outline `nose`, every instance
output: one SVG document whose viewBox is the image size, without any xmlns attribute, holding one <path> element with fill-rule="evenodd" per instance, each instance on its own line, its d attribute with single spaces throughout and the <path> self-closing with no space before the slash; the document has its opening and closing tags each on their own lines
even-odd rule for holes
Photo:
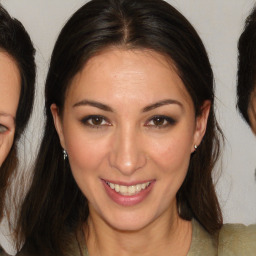
<svg viewBox="0 0 256 256">
<path fill-rule="evenodd" d="M 143 149 L 143 144 L 141 140 L 141 134 L 134 129 L 127 127 L 123 129 L 119 129 L 114 136 L 112 143 L 111 151 L 109 160 L 111 167 L 116 169 L 124 175 L 129 176 L 146 165 L 147 161 L 147 157 Z"/>
</svg>

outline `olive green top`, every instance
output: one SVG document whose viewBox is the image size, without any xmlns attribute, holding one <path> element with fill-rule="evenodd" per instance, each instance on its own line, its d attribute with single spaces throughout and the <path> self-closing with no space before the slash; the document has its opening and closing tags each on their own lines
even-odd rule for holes
<svg viewBox="0 0 256 256">
<path fill-rule="evenodd" d="M 196 220 L 192 220 L 192 240 L 189 252 L 188 252 L 187 256 L 251 256 L 256 256 L 256 225 L 247 226 L 240 224 L 224 224 L 220 231 L 218 236 L 211 236 Z M 82 254 L 80 253 L 79 248 L 74 256 L 89 256 L 85 247 L 81 248 Z"/>
<path fill-rule="evenodd" d="M 213 236 L 208 233 L 196 220 L 192 220 L 192 240 L 189 252 L 188 252 L 187 256 L 256 256 L 256 225 L 247 226 L 240 224 L 224 224 L 217 236 Z M 74 239 L 71 245 L 70 252 L 66 254 L 69 256 L 89 256 L 84 242 L 84 238 L 81 237 L 80 239 L 74 238 Z M 26 252 L 23 250 L 17 255 L 22 256 L 27 256 Z M 38 252 L 36 256 L 41 255 L 45 256 L 46 254 Z M 172 255 L 171 251 L 169 255 Z M 0 254 L 1 256 L 6 254 Z"/>
<path fill-rule="evenodd" d="M 256 225 L 247 226 L 240 224 L 224 224 L 222 228 L 219 233 L 219 235 L 215 237 L 208 234 L 204 229 L 197 221 L 193 220 L 192 223 L 193 230 L 192 237 L 192 242 L 187 256 L 204 256 L 207 251 L 207 256 L 242 256 L 256 256 Z"/>
</svg>

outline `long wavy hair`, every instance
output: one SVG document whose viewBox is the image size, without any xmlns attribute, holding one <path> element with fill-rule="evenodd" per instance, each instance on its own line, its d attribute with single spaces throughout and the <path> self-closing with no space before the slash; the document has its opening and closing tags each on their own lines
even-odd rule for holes
<svg viewBox="0 0 256 256">
<path fill-rule="evenodd" d="M 205 100 L 210 100 L 212 105 L 209 116 L 206 133 L 196 153 L 192 154 L 187 176 L 177 194 L 177 202 L 180 216 L 188 221 L 194 218 L 211 234 L 215 233 L 222 227 L 222 215 L 216 195 L 212 177 L 212 171 L 219 154 L 219 137 L 217 133 L 221 133 L 214 114 L 214 81 L 212 71 L 204 45 L 192 25 L 174 8 L 164 1 L 160 0 L 92 0 L 80 8 L 68 21 L 61 31 L 55 45 L 52 55 L 45 88 L 45 109 L 46 121 L 43 138 L 37 160 L 35 164 L 33 181 L 22 208 L 18 228 L 18 247 L 25 240 L 24 250 L 27 255 L 56 255 L 61 256 L 68 255 L 68 240 L 69 236 L 79 231 L 88 218 L 89 212 L 86 198 L 79 189 L 72 175 L 69 163 L 63 160 L 63 154 L 50 109 L 54 102 L 62 113 L 65 100 L 65 96 L 73 78 L 84 66 L 91 57 L 110 46 L 117 46 L 126 49 L 150 49 L 166 56 L 174 63 L 178 74 L 182 80 L 193 101 L 196 115 L 200 115 L 201 108 Z"/>
<path fill-rule="evenodd" d="M 17 20 L 12 18 L 0 3 L 0 51 L 5 52 L 12 57 L 19 69 L 21 80 L 21 87 L 19 101 L 15 121 L 15 132 L 13 144 L 7 157 L 0 168 L 0 220 L 6 210 L 4 204 L 6 192 L 9 185 L 10 178 L 14 173 L 18 163 L 17 152 L 17 143 L 27 124 L 32 111 L 34 98 L 36 69 L 34 57 L 35 51 L 33 45 L 29 36 L 22 24 Z"/>
</svg>

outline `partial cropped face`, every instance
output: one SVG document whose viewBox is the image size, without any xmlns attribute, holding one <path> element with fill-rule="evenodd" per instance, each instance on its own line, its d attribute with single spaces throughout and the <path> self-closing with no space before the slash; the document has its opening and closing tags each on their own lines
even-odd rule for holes
<svg viewBox="0 0 256 256">
<path fill-rule="evenodd" d="M 121 230 L 138 230 L 171 213 L 177 214 L 176 203 L 176 194 L 186 176 L 191 154 L 194 150 L 194 145 L 199 145 L 204 134 L 210 105 L 206 101 L 202 117 L 196 119 L 192 100 L 179 77 L 165 57 L 153 51 L 108 49 L 100 54 L 90 59 L 81 72 L 76 75 L 67 93 L 62 118 L 58 114 L 57 107 L 52 104 L 52 111 L 62 146 L 66 149 L 73 174 L 76 181 L 81 190 L 89 201 L 90 216 L 94 219 L 103 221 L 111 227 Z"/>
<path fill-rule="evenodd" d="M 256 85 L 254 89 L 252 92 L 250 97 L 250 101 L 248 107 L 248 114 L 250 122 L 250 124 L 251 128 L 255 135 L 256 135 Z"/>
<path fill-rule="evenodd" d="M 14 60 L 5 52 L 0 51 L 0 167 L 8 155 L 8 154 L 12 145 L 15 131 L 15 118 L 19 100 L 20 90 L 20 74 L 17 66 Z"/>
</svg>

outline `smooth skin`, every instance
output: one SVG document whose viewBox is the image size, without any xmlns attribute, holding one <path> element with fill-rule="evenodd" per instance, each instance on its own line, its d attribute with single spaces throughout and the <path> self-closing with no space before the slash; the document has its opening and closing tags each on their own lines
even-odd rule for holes
<svg viewBox="0 0 256 256">
<path fill-rule="evenodd" d="M 21 84 L 20 74 L 16 63 L 12 57 L 5 52 L 0 50 L 0 167 L 6 158 L 8 154 L 13 143 L 14 136 L 15 132 L 15 121 L 16 113 L 18 105 L 20 93 L 20 82 Z"/>
<path fill-rule="evenodd" d="M 256 135 L 256 85 L 255 87 L 252 93 L 251 92 L 250 100 L 248 108 L 248 114 L 250 122 L 250 125 L 252 130 L 255 135 Z"/>
<path fill-rule="evenodd" d="M 90 215 L 85 230 L 89 229 L 89 236 L 86 241 L 90 255 L 119 255 L 125 256 L 132 255 L 171 255 L 186 255 L 191 244 L 192 230 L 191 222 L 185 221 L 179 217 L 176 204 L 176 195 L 186 176 L 191 155 L 194 150 L 194 145 L 199 145 L 205 132 L 210 106 L 208 100 L 203 104 L 201 116 L 196 117 L 192 100 L 176 72 L 171 60 L 153 51 L 147 50 L 128 50 L 117 48 L 109 48 L 91 58 L 84 67 L 74 78 L 66 94 L 66 98 L 62 115 L 54 103 L 51 107 L 53 116 L 62 147 L 67 151 L 70 165 L 77 184 L 88 200 Z M 105 180 L 118 184 L 135 184 L 147 181 L 152 181 L 150 192 L 140 202 L 129 206 L 125 206 L 117 203 L 107 194 L 104 185 Z"/>
</svg>

